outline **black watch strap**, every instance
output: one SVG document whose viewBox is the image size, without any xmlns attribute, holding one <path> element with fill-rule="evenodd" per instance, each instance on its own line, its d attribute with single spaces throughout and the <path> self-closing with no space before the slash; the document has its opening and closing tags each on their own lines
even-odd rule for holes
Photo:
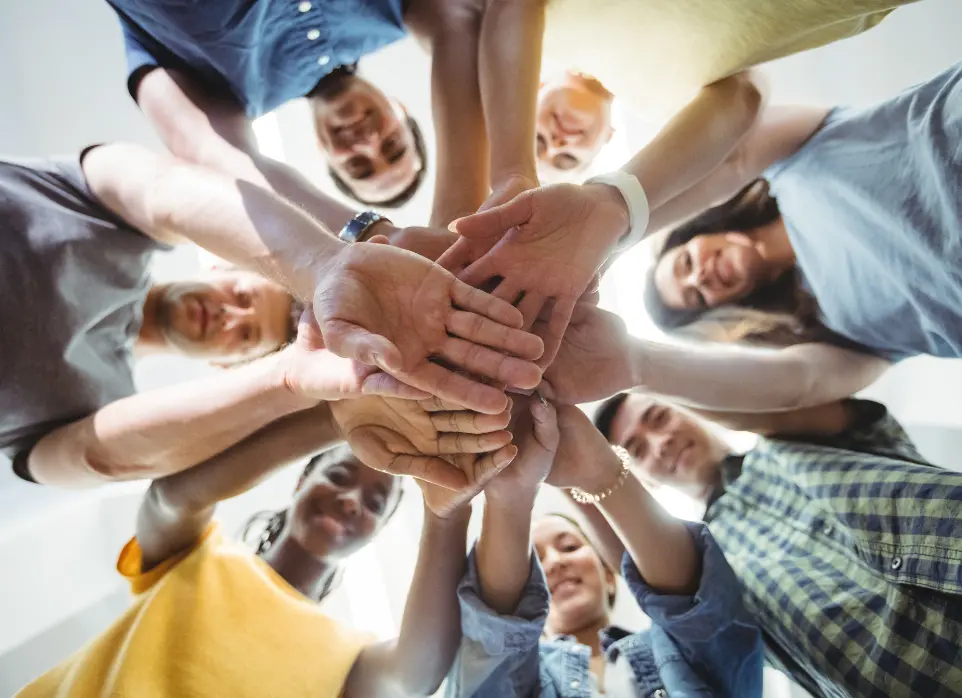
<svg viewBox="0 0 962 698">
<path fill-rule="evenodd" d="M 390 223 L 389 219 L 373 211 L 364 211 L 355 215 L 341 230 L 337 236 L 342 240 L 349 243 L 360 242 L 366 240 L 369 235 L 370 229 L 377 223 L 383 221 Z"/>
</svg>

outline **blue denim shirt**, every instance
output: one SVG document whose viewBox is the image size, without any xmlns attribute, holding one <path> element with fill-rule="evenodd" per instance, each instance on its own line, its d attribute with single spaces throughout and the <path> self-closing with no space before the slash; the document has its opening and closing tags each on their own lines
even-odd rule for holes
<svg viewBox="0 0 962 698">
<path fill-rule="evenodd" d="M 665 596 L 649 588 L 626 553 L 622 572 L 635 599 L 652 620 L 651 630 L 630 634 L 613 627 L 602 632 L 602 646 L 611 661 L 624 652 L 643 696 L 654 696 L 660 689 L 673 698 L 729 696 L 736 698 L 756 698 L 762 695 L 763 646 L 760 632 L 743 607 L 740 584 L 704 524 L 687 524 L 702 558 L 702 576 L 695 596 Z M 543 698 L 591 698 L 588 649 L 568 637 L 541 641 L 550 600 L 545 577 L 538 559 L 532 555 L 530 576 L 514 616 L 499 616 L 482 601 L 474 550 L 458 590 L 461 608 L 463 641 L 447 681 L 446 698 L 495 698 L 539 696 Z"/>
<path fill-rule="evenodd" d="M 243 105 L 251 118 L 269 112 L 289 100 L 307 95 L 319 81 L 339 66 L 354 64 L 361 57 L 405 36 L 402 0 L 179 0 L 108 0 L 121 20 L 126 49 L 129 87 L 133 90 L 130 78 L 142 68 L 157 66 L 185 71 L 210 89 L 230 91 Z"/>
</svg>

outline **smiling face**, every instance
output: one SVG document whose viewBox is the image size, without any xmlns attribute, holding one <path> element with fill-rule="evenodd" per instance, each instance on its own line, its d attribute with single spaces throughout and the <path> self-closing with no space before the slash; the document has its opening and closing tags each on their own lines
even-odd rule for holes
<svg viewBox="0 0 962 698">
<path fill-rule="evenodd" d="M 328 561 L 348 556 L 368 543 L 388 519 L 396 507 L 401 493 L 401 478 L 365 467 L 344 447 L 338 450 L 333 458 L 315 467 L 299 485 L 290 509 L 290 536 L 305 550 L 317 558 Z"/>
<path fill-rule="evenodd" d="M 321 147 L 331 168 L 359 200 L 372 203 L 389 201 L 408 189 L 416 180 L 424 165 L 416 146 L 414 135 L 403 109 L 372 84 L 356 76 L 350 76 L 339 83 L 338 89 L 311 99 L 316 132 Z"/>
<path fill-rule="evenodd" d="M 655 482 L 680 488 L 695 496 L 701 496 L 718 482 L 720 464 L 729 450 L 727 445 L 711 433 L 689 414 L 641 394 L 629 394 L 617 410 L 611 422 L 609 441 L 625 448 L 645 476 Z"/>
<path fill-rule="evenodd" d="M 536 119 L 536 151 L 539 169 L 544 173 L 558 177 L 578 171 L 586 167 L 610 140 L 613 134 L 612 119 L 612 95 L 595 79 L 584 75 L 568 72 L 559 79 L 544 84 L 539 92 Z"/>
<path fill-rule="evenodd" d="M 613 573 L 604 566 L 599 556 L 577 528 L 570 522 L 559 516 L 546 516 L 532 524 L 532 537 L 537 555 L 544 569 L 551 598 L 546 626 L 551 634 L 571 634 L 607 618 L 609 611 L 609 599 L 615 590 L 615 578 Z"/>
<path fill-rule="evenodd" d="M 658 261 L 655 272 L 655 285 L 663 302 L 670 308 L 691 310 L 714 307 L 739 300 L 751 294 L 764 281 L 766 270 L 765 263 L 752 237 L 739 232 L 698 235 L 685 244 L 668 251 Z"/>
<path fill-rule="evenodd" d="M 290 294 L 282 287 L 254 273 L 240 270 L 230 270 L 209 273 L 192 281 L 155 285 L 151 291 L 157 296 L 156 323 L 165 340 L 182 353 L 193 357 L 218 359 L 227 361 L 248 359 L 274 351 L 290 340 L 292 302 Z"/>
</svg>

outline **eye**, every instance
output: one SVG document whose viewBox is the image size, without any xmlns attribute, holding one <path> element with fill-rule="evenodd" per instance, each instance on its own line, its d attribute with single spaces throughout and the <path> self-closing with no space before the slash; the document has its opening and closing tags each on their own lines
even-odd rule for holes
<svg viewBox="0 0 962 698">
<path fill-rule="evenodd" d="M 354 179 L 366 179 L 374 175 L 373 165 L 367 157 L 361 156 L 354 156 L 345 162 L 345 169 L 350 177 Z"/>
<path fill-rule="evenodd" d="M 580 164 L 578 159 L 569 153 L 561 153 L 554 158 L 553 163 L 558 170 L 569 171 L 576 168 Z"/>
<path fill-rule="evenodd" d="M 365 497 L 365 506 L 374 514 L 378 516 L 384 513 L 386 506 L 386 496 L 381 492 L 373 492 Z"/>
<path fill-rule="evenodd" d="M 247 290 L 235 290 L 235 301 L 239 307 L 246 308 L 250 307 L 252 303 L 252 293 Z"/>
<path fill-rule="evenodd" d="M 543 156 L 547 150 L 547 141 L 545 137 L 541 134 L 537 134 L 536 139 L 536 152 L 539 157 Z"/>
<path fill-rule="evenodd" d="M 246 343 L 250 343 L 253 336 L 253 331 L 250 326 L 245 324 L 240 329 L 240 335 L 242 342 Z"/>
<path fill-rule="evenodd" d="M 654 413 L 651 418 L 651 426 L 655 428 L 661 428 L 668 422 L 668 409 L 664 407 L 659 407 L 654 410 Z"/>
<path fill-rule="evenodd" d="M 687 274 L 691 273 L 693 265 L 691 254 L 686 250 L 684 250 L 681 255 L 681 259 L 682 271 Z"/>
<path fill-rule="evenodd" d="M 352 483 L 351 473 L 343 466 L 332 466 L 326 473 L 327 479 L 333 484 L 339 487 L 349 487 Z"/>
</svg>

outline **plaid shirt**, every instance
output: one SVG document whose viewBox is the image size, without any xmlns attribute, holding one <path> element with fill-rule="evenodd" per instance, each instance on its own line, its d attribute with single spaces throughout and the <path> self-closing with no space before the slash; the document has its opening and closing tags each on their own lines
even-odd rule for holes
<svg viewBox="0 0 962 698">
<path fill-rule="evenodd" d="M 923 460 L 899 424 L 879 404 L 859 402 L 857 424 L 842 435 L 817 442 L 764 439 L 744 459 L 740 470 L 705 514 L 710 529 L 744 587 L 746 605 L 765 634 L 769 660 L 817 696 L 904 697 L 962 696 L 962 474 L 940 469 Z"/>
</svg>

